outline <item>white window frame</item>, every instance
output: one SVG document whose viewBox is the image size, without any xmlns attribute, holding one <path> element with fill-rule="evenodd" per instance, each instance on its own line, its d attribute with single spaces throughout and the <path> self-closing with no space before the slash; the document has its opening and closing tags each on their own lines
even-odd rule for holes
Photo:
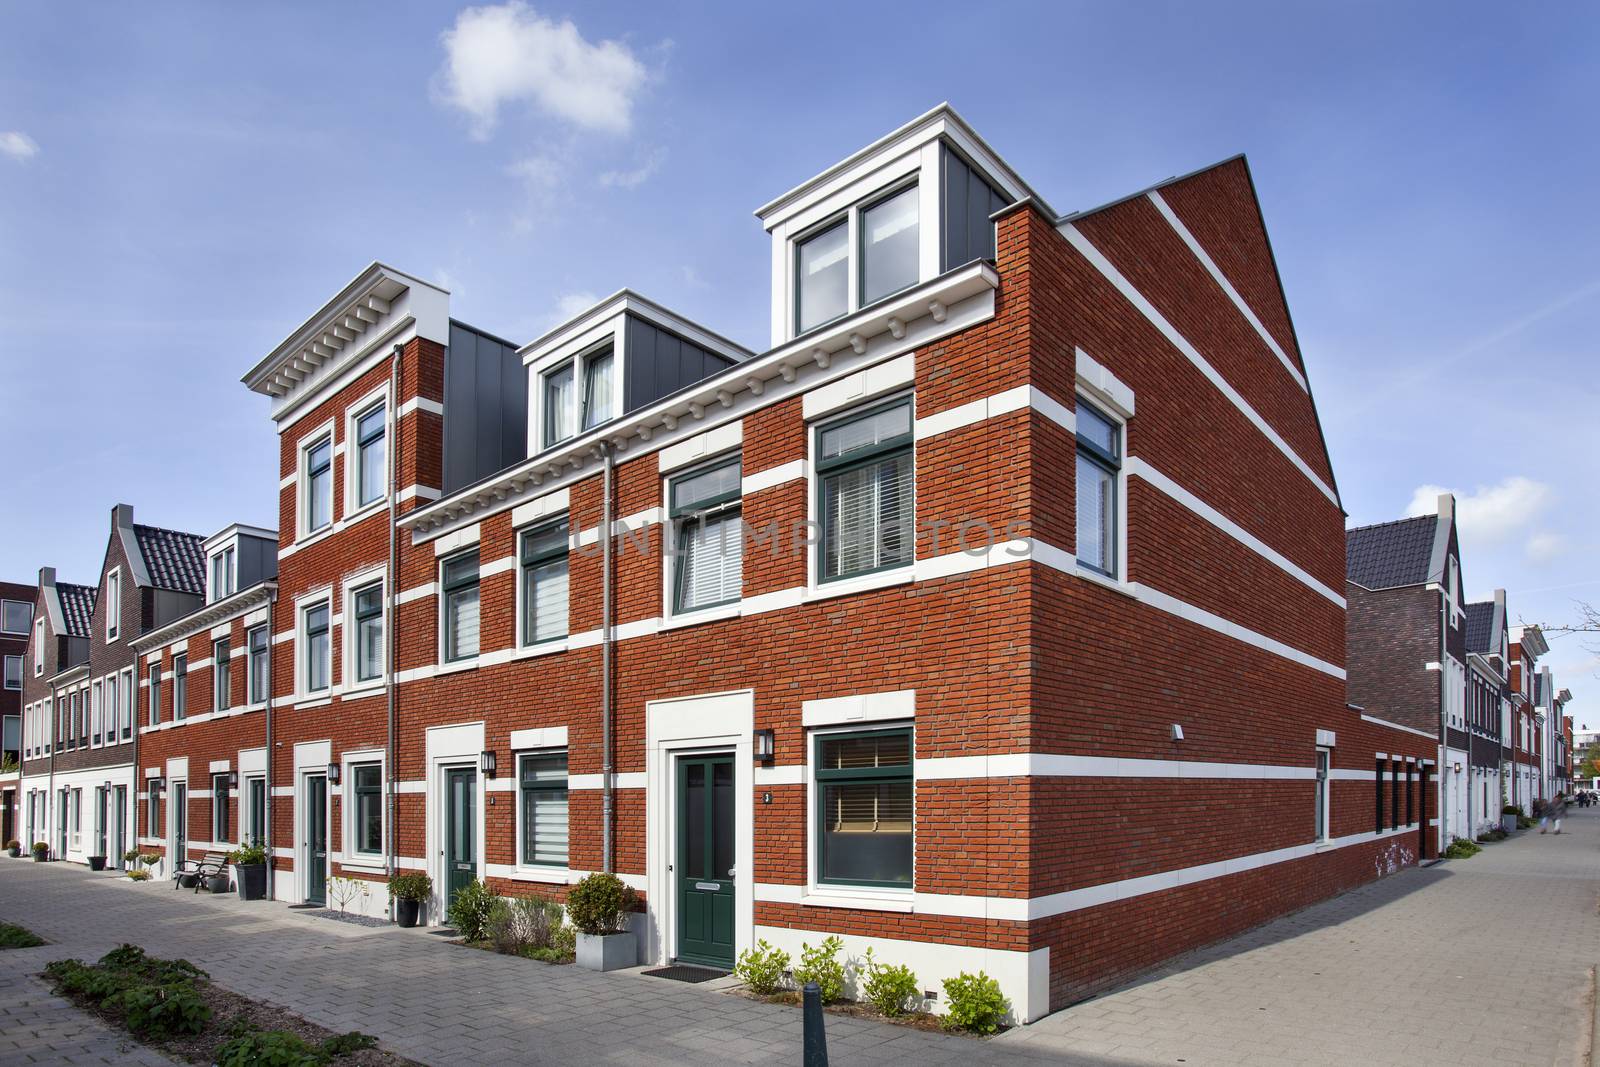
<svg viewBox="0 0 1600 1067">
<path fill-rule="evenodd" d="M 347 523 L 354 518 L 386 506 L 392 483 L 390 465 L 393 460 L 393 450 L 395 435 L 395 420 L 387 382 L 347 406 L 344 411 L 344 431 L 345 499 L 344 518 Z M 384 409 L 385 458 L 383 476 L 383 490 L 375 500 L 365 504 L 359 503 L 360 451 L 357 439 L 357 427 L 360 419 L 381 405 Z"/>
<path fill-rule="evenodd" d="M 214 713 L 230 710 L 233 706 L 231 701 L 232 665 L 232 643 L 231 632 L 228 636 L 211 639 L 211 683 L 212 697 L 210 710 Z M 228 646 L 226 658 L 219 655 L 220 647 L 225 641 Z M 223 683 L 226 674 L 226 684 Z"/>
<path fill-rule="evenodd" d="M 106 577 L 106 610 L 105 639 L 108 644 L 119 640 L 120 628 L 120 598 L 122 587 L 121 582 L 122 574 L 120 566 L 108 571 Z"/>
<path fill-rule="evenodd" d="M 339 526 L 339 495 L 335 490 L 333 472 L 339 461 L 339 445 L 335 436 L 335 423 L 331 419 L 302 437 L 297 446 L 297 473 L 295 483 L 296 502 L 295 506 L 297 543 L 328 534 Z M 329 443 L 330 449 L 329 484 L 329 522 L 325 525 L 314 529 L 309 526 L 310 506 L 309 453 L 325 440 Z"/>
<path fill-rule="evenodd" d="M 559 728 L 557 736 L 560 743 L 527 746 L 513 750 L 512 759 L 514 820 L 513 865 L 516 875 L 522 879 L 560 884 L 570 881 L 573 836 L 572 831 L 572 754 L 566 739 L 566 728 Z M 521 781 L 521 762 L 524 757 L 554 755 L 560 753 L 566 754 L 568 761 L 567 775 L 568 785 L 568 862 L 563 866 L 529 864 L 524 861 L 523 844 L 524 824 Z"/>
<path fill-rule="evenodd" d="M 389 830 L 388 815 L 389 782 L 385 751 L 380 748 L 349 751 L 341 754 L 342 771 L 339 789 L 341 814 L 341 866 L 382 873 L 385 869 Z M 357 852 L 354 848 L 356 815 L 354 770 L 356 766 L 374 764 L 379 767 L 381 845 L 378 853 Z"/>
<path fill-rule="evenodd" d="M 334 591 L 326 587 L 295 599 L 294 621 L 295 675 L 294 694 L 297 701 L 326 699 L 332 696 L 335 690 L 333 671 L 334 663 L 339 661 L 340 653 L 335 640 L 335 630 L 339 620 L 334 611 Z M 329 644 L 328 687 L 313 691 L 308 687 L 310 666 L 308 633 L 306 627 L 307 610 L 320 605 L 327 606 L 329 621 L 328 630 Z"/>
<path fill-rule="evenodd" d="M 7 598 L 0 598 L 0 633 L 16 636 L 26 637 L 30 631 L 33 620 L 33 603 L 26 601 L 20 601 Z M 27 607 L 30 616 L 29 623 L 20 630 L 4 629 L 4 607 L 12 604 L 19 604 Z"/>
<path fill-rule="evenodd" d="M 742 597 L 743 562 L 741 558 L 741 595 L 720 604 L 679 610 L 677 599 L 679 575 L 683 565 L 683 555 L 677 551 L 682 525 L 686 520 L 720 516 L 725 510 L 738 509 L 742 523 L 743 495 L 743 458 L 741 446 L 667 472 L 662 476 L 662 537 L 663 619 L 670 621 L 710 621 L 739 615 Z M 741 473 L 738 498 L 716 505 L 708 511 L 672 517 L 672 486 L 676 481 L 699 474 L 730 462 L 737 463 Z M 913 474 L 915 470 L 915 460 L 913 456 Z"/>
<path fill-rule="evenodd" d="M 3 658 L 6 669 L 5 673 L 4 688 L 8 691 L 18 691 L 22 690 L 23 672 L 23 656 L 19 654 L 6 654 Z M 16 684 L 11 684 L 9 667 L 14 663 L 15 667 Z"/>
<path fill-rule="evenodd" d="M 1314 759 L 1314 786 L 1320 798 L 1320 824 L 1316 829 L 1316 844 L 1327 844 L 1331 839 L 1331 784 L 1333 777 L 1333 747 L 1318 745 Z M 1326 759 L 1326 769 L 1325 774 L 1322 765 Z"/>
<path fill-rule="evenodd" d="M 239 806 L 239 820 L 238 825 L 241 845 L 246 843 L 244 831 L 254 820 L 254 805 L 249 802 L 252 794 L 251 783 L 258 781 L 265 783 L 266 777 L 264 771 L 240 775 Z M 262 827 L 266 829 L 266 795 L 263 791 L 262 804 Z M 265 834 L 261 843 L 265 844 Z"/>
<path fill-rule="evenodd" d="M 586 363 L 609 345 L 612 353 L 613 421 L 623 413 L 626 381 L 625 358 L 626 312 L 619 312 L 565 339 L 557 346 L 532 358 L 528 363 L 529 383 L 529 428 L 528 455 L 532 455 L 562 446 L 593 431 L 582 428 Z M 574 378 L 571 418 L 575 433 L 558 441 L 546 444 L 545 391 L 546 377 L 571 362 Z"/>
<path fill-rule="evenodd" d="M 437 591 L 436 645 L 438 666 L 442 670 L 461 669 L 478 663 L 484 652 L 482 583 L 484 578 L 484 561 L 480 543 L 472 543 L 438 558 L 436 565 L 435 579 Z M 445 586 L 444 573 L 446 565 L 468 554 L 475 554 L 478 558 L 477 578 L 478 592 L 478 648 L 475 654 L 452 659 L 449 656 L 447 625 L 448 603 L 448 592 Z"/>
<path fill-rule="evenodd" d="M 941 219 L 936 162 L 934 186 L 930 196 L 923 188 L 925 178 L 919 158 L 915 165 L 862 191 L 862 187 L 856 187 L 847 203 L 825 212 L 796 231 L 785 243 L 788 262 L 787 329 L 790 339 L 823 328 L 863 309 L 889 299 L 937 275 Z M 918 275 L 909 285 L 868 303 L 862 302 L 864 249 L 862 223 L 863 213 L 910 189 L 917 189 L 918 215 Z M 846 307 L 840 315 L 802 330 L 799 325 L 799 250 L 803 244 L 841 222 L 846 223 Z M 930 274 L 929 248 L 931 238 L 932 270 Z M 933 233 L 926 232 L 931 220 Z"/>
<path fill-rule="evenodd" d="M 245 650 L 244 654 L 246 677 L 246 706 L 264 705 L 270 697 L 271 681 L 271 658 L 272 636 L 269 622 L 264 622 L 244 628 Z M 251 658 L 251 635 L 258 631 L 265 631 L 267 639 L 266 663 L 267 667 L 265 684 L 268 692 L 261 694 L 258 699 L 254 691 L 254 681 L 253 664 Z"/>
<path fill-rule="evenodd" d="M 44 615 L 40 615 L 34 621 L 34 677 L 42 677 L 44 668 L 45 622 Z"/>
<path fill-rule="evenodd" d="M 137 697 L 136 673 L 135 668 L 131 666 L 120 672 L 119 693 L 119 701 L 121 708 L 119 715 L 118 732 L 119 740 L 130 740 L 134 733 Z"/>
<path fill-rule="evenodd" d="M 815 525 L 816 542 L 805 547 L 808 596 L 833 596 L 914 581 L 916 564 L 916 512 L 920 471 L 917 461 L 917 404 L 915 390 L 892 389 L 854 403 L 831 408 L 805 420 L 806 452 L 807 520 Z M 860 574 L 822 580 L 821 565 L 824 548 L 821 485 L 828 472 L 818 472 L 820 428 L 848 420 L 854 415 L 889 406 L 903 399 L 910 401 L 911 432 L 913 541 L 912 559 L 903 565 Z"/>
<path fill-rule="evenodd" d="M 234 594 L 237 590 L 237 570 L 238 554 L 236 541 L 230 541 L 208 556 L 207 577 L 209 595 L 208 602 L 216 602 Z M 221 582 L 220 589 L 217 582 L 220 562 Z"/>
<path fill-rule="evenodd" d="M 342 664 L 343 692 L 349 693 L 381 688 L 387 684 L 390 671 L 390 611 L 386 564 L 359 572 L 344 579 L 341 591 L 343 614 L 349 639 L 342 641 Z M 356 663 L 359 652 L 359 636 L 355 610 L 356 594 L 374 585 L 378 585 L 380 598 L 384 653 L 377 678 L 363 680 L 358 678 Z"/>
<path fill-rule="evenodd" d="M 91 691 L 91 715 L 90 748 L 98 748 L 102 746 L 103 704 L 103 680 L 97 679 L 92 682 Z"/>
<path fill-rule="evenodd" d="M 170 682 L 174 708 L 173 721 L 178 722 L 186 721 L 190 714 L 188 677 L 190 672 L 190 660 L 186 651 L 173 655 Z M 180 680 L 181 678 L 182 707 L 179 706 Z M 184 670 L 178 671 L 178 662 L 181 658 Z"/>
<path fill-rule="evenodd" d="M 914 717 L 876 720 L 848 726 L 833 725 L 804 729 L 805 756 L 804 771 L 806 794 L 806 883 L 803 896 L 812 898 L 811 902 L 841 906 L 858 905 L 871 909 L 910 911 L 917 888 L 916 874 L 919 761 L 916 754 L 917 729 Z M 816 775 L 818 762 L 814 754 L 820 739 L 866 732 L 879 732 L 899 729 L 909 730 L 912 767 L 912 885 L 905 888 L 825 883 L 819 881 L 820 843 L 818 817 L 820 785 Z"/>
</svg>

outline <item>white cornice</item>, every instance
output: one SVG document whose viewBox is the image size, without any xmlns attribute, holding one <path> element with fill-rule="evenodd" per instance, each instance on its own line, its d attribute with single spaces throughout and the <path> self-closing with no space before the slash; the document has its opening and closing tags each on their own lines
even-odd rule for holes
<svg viewBox="0 0 1600 1067">
<path fill-rule="evenodd" d="M 549 352 L 559 349 L 592 328 L 621 312 L 628 312 L 736 362 L 750 359 L 754 354 L 750 350 L 687 319 L 625 287 L 518 349 L 518 354 L 525 365 L 535 362 Z"/>
<path fill-rule="evenodd" d="M 992 317 L 999 276 L 990 264 L 978 260 L 731 368 L 648 407 L 607 424 L 401 518 L 398 525 L 412 531 L 414 541 L 427 540 L 588 476 L 600 463 L 605 443 L 619 452 L 635 445 L 647 452 L 738 417 L 745 412 L 926 344 Z"/>
<path fill-rule="evenodd" d="M 139 655 L 152 649 L 189 636 L 248 611 L 271 600 L 277 587 L 275 580 L 256 584 L 229 597 L 206 605 L 159 629 L 151 631 L 132 640 L 129 645 Z"/>
</svg>

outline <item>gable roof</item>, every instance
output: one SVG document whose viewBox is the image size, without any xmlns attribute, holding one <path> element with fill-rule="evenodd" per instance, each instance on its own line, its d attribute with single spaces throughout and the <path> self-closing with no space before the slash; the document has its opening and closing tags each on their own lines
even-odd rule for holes
<svg viewBox="0 0 1600 1067">
<path fill-rule="evenodd" d="M 1347 580 L 1368 589 L 1382 589 L 1421 584 L 1430 579 L 1438 517 L 1433 514 L 1347 530 Z"/>
<path fill-rule="evenodd" d="M 199 535 L 134 524 L 133 529 L 140 554 L 149 574 L 150 584 L 158 588 L 205 596 L 205 578 L 204 538 Z"/>
<path fill-rule="evenodd" d="M 1467 604 L 1466 642 L 1469 651 L 1487 655 L 1497 655 L 1501 652 L 1498 644 L 1493 642 L 1493 628 L 1495 604 L 1492 600 Z"/>
<path fill-rule="evenodd" d="M 65 626 L 65 632 L 71 636 L 87 637 L 91 630 L 91 621 L 98 592 L 94 587 L 57 582 L 55 588 L 60 600 Z"/>
</svg>

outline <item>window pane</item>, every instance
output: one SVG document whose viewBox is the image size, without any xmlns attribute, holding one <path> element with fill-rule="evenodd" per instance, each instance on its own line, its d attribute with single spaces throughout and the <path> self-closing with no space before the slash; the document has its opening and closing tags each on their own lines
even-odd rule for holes
<svg viewBox="0 0 1600 1067">
<path fill-rule="evenodd" d="M 1109 471 L 1080 452 L 1077 458 L 1076 518 L 1077 528 L 1077 557 L 1079 561 L 1108 574 L 1115 571 L 1115 478 Z"/>
<path fill-rule="evenodd" d="M 869 303 L 915 284 L 919 277 L 918 190 L 912 187 L 862 212 L 862 303 Z"/>
<path fill-rule="evenodd" d="M 590 357 L 585 364 L 585 388 L 583 428 L 590 429 L 613 417 L 613 352 L 608 352 Z"/>
<path fill-rule="evenodd" d="M 565 555 L 568 550 L 568 530 L 565 521 L 534 529 L 525 534 L 522 541 L 522 560 L 527 563 L 548 555 Z"/>
<path fill-rule="evenodd" d="M 560 638 L 568 633 L 568 562 L 564 556 L 527 567 L 524 572 L 524 640 L 530 643 Z"/>
<path fill-rule="evenodd" d="M 307 455 L 308 482 L 307 501 L 308 516 L 307 525 L 308 530 L 320 529 L 331 521 L 332 499 L 331 455 L 332 447 L 331 441 L 323 441 L 312 448 Z"/>
<path fill-rule="evenodd" d="M 822 787 L 823 820 L 820 876 L 825 880 L 885 883 L 911 885 L 912 876 L 912 784 L 910 780 L 876 783 L 824 783 Z"/>
<path fill-rule="evenodd" d="M 687 475 L 674 480 L 671 487 L 671 507 L 676 513 L 704 506 L 705 502 L 725 499 L 730 495 L 738 495 L 741 489 L 741 464 L 736 461 Z"/>
<path fill-rule="evenodd" d="M 377 500 L 383 495 L 386 480 L 386 465 L 385 408 L 379 407 L 361 417 L 357 424 L 358 458 L 358 505 L 364 505 Z"/>
<path fill-rule="evenodd" d="M 22 656 L 8 655 L 4 657 L 4 687 L 10 689 L 20 689 L 22 674 Z"/>
<path fill-rule="evenodd" d="M 31 621 L 32 611 L 32 605 L 26 602 L 8 601 L 3 601 L 3 617 L 0 621 L 5 631 L 11 633 L 26 634 Z"/>
<path fill-rule="evenodd" d="M 383 628 L 381 616 L 362 619 L 358 622 L 356 668 L 357 679 L 363 681 L 371 680 L 381 676 L 383 661 Z"/>
<path fill-rule="evenodd" d="M 377 764 L 363 764 L 353 768 L 355 798 L 354 823 L 355 851 L 368 854 L 382 853 L 381 767 Z"/>
<path fill-rule="evenodd" d="M 912 484 L 912 457 L 909 451 L 826 476 L 823 481 L 823 578 L 831 578 L 910 563 L 914 552 Z"/>
<path fill-rule="evenodd" d="M 571 363 L 544 377 L 544 442 L 547 446 L 570 437 L 575 433 L 574 386 L 574 369 Z"/>
<path fill-rule="evenodd" d="M 799 244 L 797 252 L 797 279 L 798 331 L 804 332 L 847 313 L 848 267 L 848 225 L 843 221 Z"/>
<path fill-rule="evenodd" d="M 331 664 L 330 660 L 331 650 L 328 631 L 329 614 L 326 605 L 320 605 L 305 612 L 307 683 L 307 691 L 319 691 L 328 687 Z"/>
<path fill-rule="evenodd" d="M 522 863 L 538 865 L 566 866 L 568 859 L 568 832 L 567 757 L 565 753 L 523 757 L 521 765 L 522 807 L 523 830 Z"/>
<path fill-rule="evenodd" d="M 445 563 L 443 569 L 443 580 L 446 588 L 453 588 L 476 581 L 479 561 L 477 552 L 473 551 L 453 558 Z"/>
<path fill-rule="evenodd" d="M 909 766 L 911 762 L 911 735 L 904 732 L 874 735 L 848 735 L 823 739 L 821 747 L 820 768 L 824 770 L 858 770 Z"/>
<path fill-rule="evenodd" d="M 478 621 L 479 589 L 474 585 L 449 594 L 446 606 L 446 620 L 448 640 L 446 654 L 448 659 L 454 660 L 478 655 Z"/>
<path fill-rule="evenodd" d="M 1120 433 L 1117 424 L 1106 418 L 1087 403 L 1080 402 L 1077 407 L 1076 418 L 1076 435 L 1087 439 L 1114 457 L 1120 457 L 1119 437 Z"/>
<path fill-rule="evenodd" d="M 707 518 L 684 520 L 681 533 L 679 565 L 681 569 L 677 610 L 686 611 L 737 600 L 742 592 L 742 567 L 743 527 L 738 508 L 734 508 Z"/>
<path fill-rule="evenodd" d="M 909 403 L 902 403 L 854 419 L 827 427 L 820 434 L 820 458 L 826 460 L 844 457 L 856 450 L 882 444 L 911 433 L 911 407 Z"/>
</svg>

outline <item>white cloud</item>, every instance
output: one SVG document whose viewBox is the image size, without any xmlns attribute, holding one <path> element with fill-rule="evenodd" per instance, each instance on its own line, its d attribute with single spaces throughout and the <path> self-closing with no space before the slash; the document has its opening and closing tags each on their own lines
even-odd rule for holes
<svg viewBox="0 0 1600 1067">
<path fill-rule="evenodd" d="M 1567 545 L 1566 537 L 1554 532 L 1546 530 L 1534 534 L 1529 540 L 1526 546 L 1526 553 L 1529 561 L 1535 564 L 1545 564 L 1551 562 L 1565 552 Z"/>
<path fill-rule="evenodd" d="M 19 161 L 26 161 L 38 154 L 39 146 L 28 135 L 20 131 L 0 132 L 0 153 Z"/>
<path fill-rule="evenodd" d="M 657 149 L 638 167 L 632 170 L 620 171 L 616 170 L 603 172 L 598 179 L 598 184 L 603 187 L 612 187 L 632 189 L 640 185 L 656 173 L 665 159 L 665 149 Z"/>
<path fill-rule="evenodd" d="M 595 305 L 599 299 L 594 293 L 587 291 L 576 291 L 563 294 L 558 298 L 549 320 L 552 326 L 561 324 Z"/>
<path fill-rule="evenodd" d="M 1512 476 L 1493 486 L 1480 486 L 1471 494 L 1434 485 L 1424 485 L 1417 488 L 1405 514 L 1409 516 L 1437 513 L 1437 496 L 1446 492 L 1455 492 L 1458 524 L 1464 537 L 1470 537 L 1482 545 L 1502 544 L 1533 522 L 1550 503 L 1552 495 L 1549 485 L 1521 476 Z"/>
<path fill-rule="evenodd" d="M 564 168 L 560 160 L 548 155 L 537 155 L 527 157 L 507 167 L 508 173 L 523 180 L 530 190 L 538 188 L 553 188 L 559 184 L 563 176 Z"/>
<path fill-rule="evenodd" d="M 470 116 L 474 138 L 487 139 L 495 127 L 502 106 L 519 101 L 580 128 L 622 134 L 630 128 L 633 99 L 646 77 L 645 68 L 626 45 L 618 41 L 590 42 L 568 18 L 558 22 L 542 17 L 520 0 L 503 4 L 468 8 L 459 14 L 454 27 L 440 35 L 447 57 L 436 77 L 436 91 L 443 100 Z"/>
</svg>

